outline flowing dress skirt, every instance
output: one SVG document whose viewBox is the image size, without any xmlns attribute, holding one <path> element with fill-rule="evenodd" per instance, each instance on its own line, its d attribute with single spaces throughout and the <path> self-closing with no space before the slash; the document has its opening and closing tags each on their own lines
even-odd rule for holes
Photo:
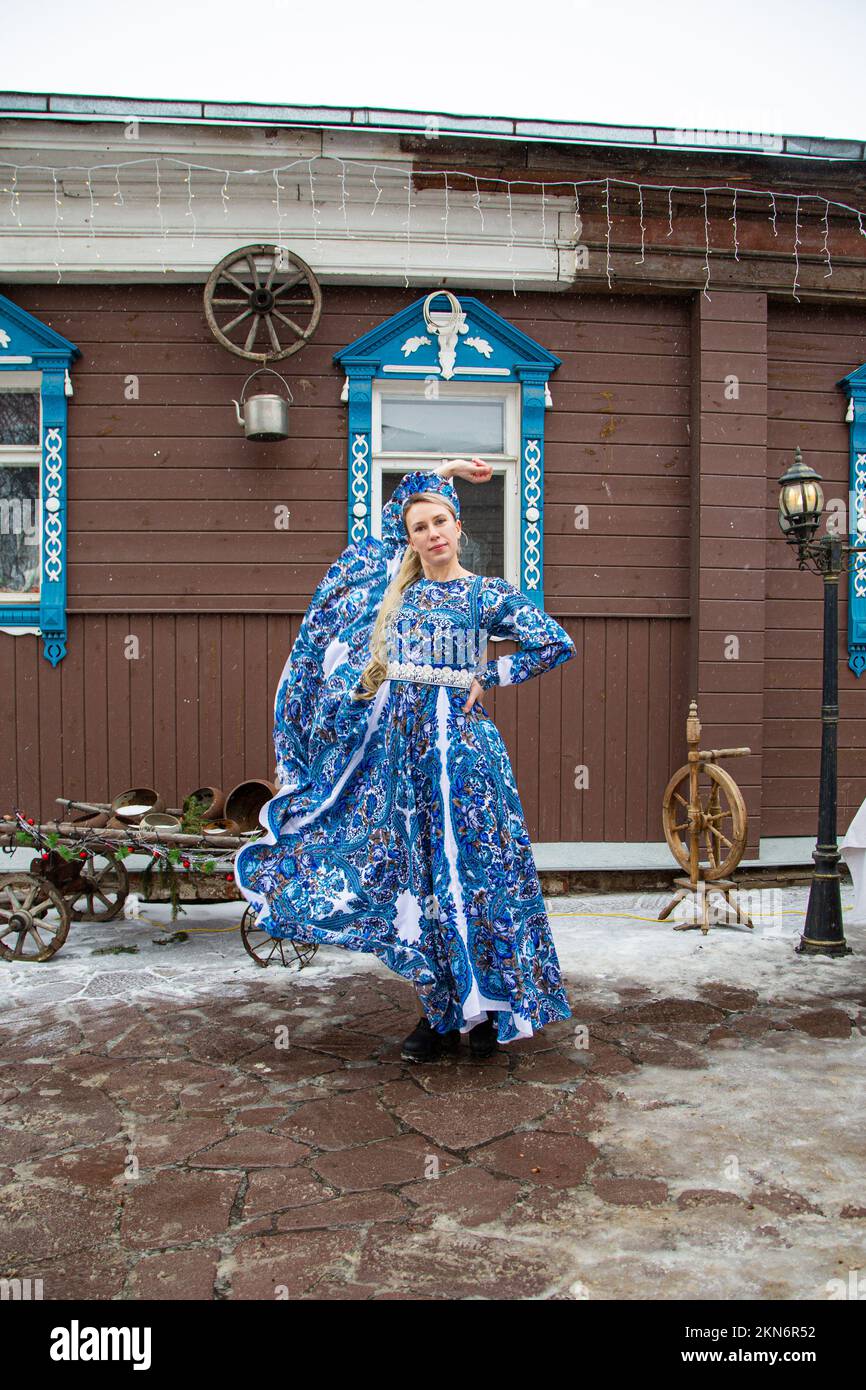
<svg viewBox="0 0 866 1390">
<path fill-rule="evenodd" d="M 436 1031 L 467 1031 L 496 1010 L 499 1043 L 530 1036 L 549 1021 L 570 1015 L 519 796 L 505 745 L 493 720 L 479 703 L 464 715 L 465 689 L 386 679 L 374 698 L 338 720 L 340 738 L 351 740 L 353 719 L 359 738 L 338 781 L 309 813 L 282 818 L 279 793 L 261 814 L 272 844 L 257 840 L 238 852 L 235 877 L 245 895 L 262 905 L 257 922 L 273 935 L 370 951 L 415 986 L 425 1014 Z"/>
</svg>

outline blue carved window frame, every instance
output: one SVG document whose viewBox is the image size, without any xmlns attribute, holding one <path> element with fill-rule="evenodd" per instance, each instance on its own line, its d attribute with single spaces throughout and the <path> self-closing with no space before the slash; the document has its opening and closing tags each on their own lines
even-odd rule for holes
<svg viewBox="0 0 866 1390">
<path fill-rule="evenodd" d="M 849 425 L 849 535 L 851 544 L 866 544 L 866 363 L 838 382 L 850 399 L 846 418 Z M 849 668 L 859 677 L 866 668 L 866 553 L 852 554 L 849 575 L 848 608 L 848 636 Z"/>
<path fill-rule="evenodd" d="M 348 542 L 359 542 L 371 535 L 371 469 L 373 450 L 373 382 L 378 381 L 442 379 L 471 383 L 507 383 L 519 385 L 519 588 L 543 609 L 544 416 L 552 404 L 548 381 L 562 360 L 471 295 L 458 295 L 460 318 L 451 346 L 453 357 L 430 324 L 430 316 L 446 312 L 437 302 L 447 292 L 436 291 L 421 298 L 334 354 L 333 359 L 347 374 L 341 399 L 348 403 Z"/>
<path fill-rule="evenodd" d="M 40 588 L 38 603 L 0 601 L 0 628 L 38 629 L 42 639 L 44 657 L 55 667 L 66 654 L 67 627 L 66 612 L 67 582 L 67 474 L 68 440 L 67 397 L 73 393 L 69 368 L 81 350 L 0 293 L 0 381 L 9 374 L 40 373 L 40 467 L 39 508 Z"/>
</svg>

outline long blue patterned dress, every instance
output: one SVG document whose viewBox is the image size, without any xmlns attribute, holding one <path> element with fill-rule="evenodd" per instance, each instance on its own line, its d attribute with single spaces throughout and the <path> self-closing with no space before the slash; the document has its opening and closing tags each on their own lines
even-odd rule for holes
<svg viewBox="0 0 866 1390">
<path fill-rule="evenodd" d="M 483 687 L 521 683 L 575 656 L 575 644 L 559 624 L 502 578 L 474 576 L 442 581 L 419 578 L 406 590 L 391 633 L 404 677 L 388 676 L 370 701 L 351 698 L 370 656 L 369 637 L 387 585 L 399 569 L 407 540 L 399 504 L 429 483 L 429 473 L 404 476 L 382 513 L 382 536 L 349 546 L 327 571 L 312 599 L 278 684 L 274 714 L 277 794 L 263 808 L 259 819 L 267 834 L 237 851 L 234 877 L 245 898 L 256 907 L 256 924 L 271 935 L 371 952 L 413 984 L 432 1028 L 467 1032 L 494 1010 L 499 1043 L 530 1036 L 548 1022 L 571 1016 L 515 780 L 503 739 L 480 700 L 464 714 L 468 688 L 432 682 L 423 665 L 448 666 L 466 681 L 474 670 Z M 520 651 L 481 664 L 477 647 L 485 634 L 515 639 Z"/>
</svg>

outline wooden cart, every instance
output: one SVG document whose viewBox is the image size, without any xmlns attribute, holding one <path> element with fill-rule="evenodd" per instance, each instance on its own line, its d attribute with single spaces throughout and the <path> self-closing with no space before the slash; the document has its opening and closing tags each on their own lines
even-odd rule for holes
<svg viewBox="0 0 866 1390">
<path fill-rule="evenodd" d="M 122 918 L 129 889 L 129 875 L 123 860 L 129 853 L 148 854 L 158 867 L 174 872 L 175 864 L 193 874 L 220 874 L 234 882 L 233 863 L 235 851 L 261 834 L 260 829 L 237 836 L 204 832 L 195 834 L 134 826 L 116 829 L 61 820 L 38 824 L 17 810 L 0 822 L 0 848 L 9 854 L 27 844 L 37 851 L 26 872 L 13 873 L 0 884 L 0 957 L 12 961 L 44 962 L 56 955 L 66 940 L 72 922 L 86 919 L 106 924 Z M 313 958 L 318 946 L 273 937 L 255 925 L 255 909 L 248 904 L 239 927 L 244 947 L 257 965 L 303 965 Z M 73 811 L 110 813 L 110 805 L 56 798 L 70 816 Z"/>
</svg>

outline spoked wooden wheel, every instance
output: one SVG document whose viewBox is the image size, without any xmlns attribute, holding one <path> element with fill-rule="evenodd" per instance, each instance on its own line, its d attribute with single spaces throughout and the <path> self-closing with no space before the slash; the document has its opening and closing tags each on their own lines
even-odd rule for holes
<svg viewBox="0 0 866 1390">
<path fill-rule="evenodd" d="M 62 894 L 48 881 L 35 875 L 21 874 L 8 879 L 0 888 L 0 957 L 12 961 L 45 961 L 60 949 L 67 937 L 70 921 L 68 906 Z"/>
<path fill-rule="evenodd" d="M 300 350 L 315 332 L 321 314 L 322 296 L 318 280 L 308 264 L 287 248 L 269 244 L 251 244 L 229 253 L 213 269 L 204 289 L 204 308 L 209 327 L 220 344 L 238 356 L 262 363 L 284 359 Z"/>
<path fill-rule="evenodd" d="M 715 763 L 706 763 L 700 771 L 698 781 L 698 802 L 692 822 L 689 817 L 689 766 L 681 767 L 671 779 L 665 791 L 663 801 L 663 827 L 667 842 L 675 858 L 687 872 L 690 868 L 690 836 L 695 833 L 698 838 L 698 857 L 702 866 L 701 877 L 710 881 L 729 876 L 741 859 L 747 839 L 748 818 L 744 800 L 737 784 L 726 770 Z"/>
<path fill-rule="evenodd" d="M 297 942 L 285 938 L 276 938 L 255 925 L 255 909 L 249 904 L 244 913 L 241 924 L 241 936 L 246 950 L 256 963 L 263 968 L 273 964 L 299 970 L 311 962 L 318 949 L 318 944 Z"/>
<path fill-rule="evenodd" d="M 80 861 L 79 882 L 64 890 L 72 921 L 88 919 L 100 922 L 108 922 L 118 917 L 122 910 L 129 890 L 129 877 L 125 865 L 110 852 L 89 852 L 87 861 Z"/>
</svg>

